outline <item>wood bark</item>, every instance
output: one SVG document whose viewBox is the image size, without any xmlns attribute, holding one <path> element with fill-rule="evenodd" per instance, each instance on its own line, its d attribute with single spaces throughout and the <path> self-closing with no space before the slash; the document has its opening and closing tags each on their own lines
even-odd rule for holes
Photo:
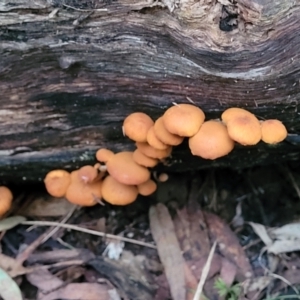
<svg viewBox="0 0 300 300">
<path fill-rule="evenodd" d="M 133 111 L 143 111 L 156 119 L 174 102 L 181 103 L 191 99 L 204 110 L 208 119 L 220 117 L 221 112 L 232 106 L 244 107 L 255 113 L 260 119 L 277 118 L 283 121 L 291 135 L 288 140 L 276 147 L 260 144 L 254 147 L 237 146 L 233 153 L 215 161 L 207 161 L 191 156 L 186 144 L 176 148 L 167 165 L 160 165 L 160 169 L 178 171 L 215 166 L 245 167 L 253 165 L 299 159 L 298 135 L 300 128 L 299 116 L 300 74 L 300 35 L 300 6 L 297 1 L 271 0 L 115 0 L 96 1 L 58 0 L 11 0 L 0 1 L 0 181 L 20 180 L 41 181 L 46 172 L 54 168 L 73 169 L 83 164 L 93 162 L 95 150 L 100 147 L 107 147 L 115 151 L 134 148 L 134 143 L 123 137 L 121 127 L 124 118 Z"/>
</svg>

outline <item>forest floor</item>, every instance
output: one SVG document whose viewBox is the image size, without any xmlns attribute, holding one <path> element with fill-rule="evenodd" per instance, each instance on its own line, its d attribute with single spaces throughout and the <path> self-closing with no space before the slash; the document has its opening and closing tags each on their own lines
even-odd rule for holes
<svg viewBox="0 0 300 300">
<path fill-rule="evenodd" d="M 125 207 L 117 207 L 106 204 L 87 208 L 77 208 L 63 199 L 55 199 L 47 195 L 43 186 L 18 186 L 13 188 L 15 196 L 14 208 L 10 216 L 24 216 L 0 221 L 1 241 L 0 268 L 15 281 L 8 281 L 0 294 L 5 300 L 8 294 L 10 298 L 14 289 L 21 289 L 24 299 L 52 300 L 57 299 L 74 300 L 116 300 L 120 299 L 147 300 L 246 299 L 299 299 L 300 273 L 300 166 L 296 164 L 267 166 L 237 171 L 226 169 L 204 170 L 192 173 L 170 174 L 167 182 L 158 182 L 158 190 L 150 197 L 141 197 L 134 203 Z"/>
</svg>

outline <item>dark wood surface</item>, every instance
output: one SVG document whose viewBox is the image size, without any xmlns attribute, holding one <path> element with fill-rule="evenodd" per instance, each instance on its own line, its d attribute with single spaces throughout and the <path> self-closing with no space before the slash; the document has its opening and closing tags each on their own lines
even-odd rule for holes
<svg viewBox="0 0 300 300">
<path fill-rule="evenodd" d="M 191 99 L 204 110 L 208 118 L 218 118 L 223 110 L 233 106 L 244 107 L 255 113 L 260 119 L 279 118 L 286 125 L 294 143 L 286 141 L 277 147 L 271 147 L 263 144 L 253 147 L 238 147 L 228 156 L 213 162 L 191 157 L 186 144 L 176 149 L 167 166 L 160 165 L 160 169 L 178 171 L 215 166 L 242 168 L 247 166 L 299 159 L 298 134 L 300 130 L 299 114 L 300 76 L 300 21 L 300 7 L 296 1 L 248 0 L 239 0 L 235 5 L 228 1 L 197 1 L 184 0 L 177 2 L 170 0 L 157 1 L 119 0 L 101 1 L 17 0 L 19 1 L 0 1 L 0 181 L 22 180 L 33 181 L 41 180 L 47 171 L 58 167 L 72 169 L 85 163 L 93 162 L 95 150 L 100 147 L 107 147 L 115 151 L 133 148 L 133 143 L 123 137 L 121 127 L 124 118 L 133 111 L 143 111 L 155 118 L 159 117 L 172 102 L 181 103 Z"/>
</svg>

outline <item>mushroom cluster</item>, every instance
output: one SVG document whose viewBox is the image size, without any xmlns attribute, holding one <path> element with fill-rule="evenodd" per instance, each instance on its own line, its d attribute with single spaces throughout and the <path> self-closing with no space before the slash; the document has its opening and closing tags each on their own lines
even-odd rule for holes
<svg viewBox="0 0 300 300">
<path fill-rule="evenodd" d="M 165 111 L 165 113 L 154 122 L 148 115 L 140 112 L 133 113 L 126 118 L 123 125 L 123 134 L 136 142 L 137 148 L 134 153 L 134 160 L 139 164 L 152 168 L 161 160 L 169 156 L 173 147 L 178 145 L 182 142 L 184 138 L 188 138 L 189 147 L 193 155 L 206 159 L 213 160 L 228 154 L 233 150 L 236 142 L 245 146 L 255 145 L 261 141 L 270 144 L 276 144 L 284 140 L 287 135 L 287 131 L 284 125 L 278 120 L 271 120 L 259 121 L 255 115 L 245 109 L 237 108 L 230 108 L 224 111 L 221 116 L 221 120 L 211 120 L 205 121 L 205 114 L 200 108 L 192 104 L 176 104 Z"/>
<path fill-rule="evenodd" d="M 64 170 L 54 170 L 49 172 L 44 179 L 45 186 L 49 194 L 55 197 L 64 197 L 71 203 L 82 206 L 92 206 L 101 203 L 102 199 L 114 205 L 126 205 L 134 202 L 139 194 L 147 196 L 153 193 L 157 187 L 156 183 L 152 180 L 148 168 L 135 162 L 133 158 L 135 152 L 126 151 L 115 154 L 111 151 L 103 148 L 98 150 L 96 154 L 96 159 L 100 162 L 93 166 L 87 165 L 70 173 Z"/>
<path fill-rule="evenodd" d="M 83 206 L 91 206 L 99 203 L 102 199 L 114 205 L 126 205 L 134 202 L 139 194 L 147 196 L 153 193 L 157 187 L 156 182 L 152 180 L 149 169 L 154 167 L 170 155 L 174 146 L 181 144 L 184 138 L 188 138 L 188 143 L 192 154 L 201 158 L 213 160 L 229 154 L 234 148 L 236 142 L 244 146 L 255 145 L 260 141 L 271 144 L 276 144 L 284 140 L 288 134 L 284 125 L 278 119 L 259 121 L 253 113 L 240 108 L 230 108 L 224 111 L 220 120 L 205 120 L 205 114 L 200 108 L 192 104 L 175 104 L 154 122 L 147 114 L 140 112 L 133 113 L 126 117 L 123 123 L 123 134 L 135 142 L 136 148 L 134 152 L 126 151 L 115 153 L 105 148 L 97 150 L 96 157 L 98 163 L 93 166 L 85 166 L 70 173 L 64 170 L 55 170 L 48 173 L 44 180 L 47 191 L 54 197 L 64 197 L 72 203 Z M 165 175 L 157 179 L 162 182 L 168 179 Z"/>
</svg>

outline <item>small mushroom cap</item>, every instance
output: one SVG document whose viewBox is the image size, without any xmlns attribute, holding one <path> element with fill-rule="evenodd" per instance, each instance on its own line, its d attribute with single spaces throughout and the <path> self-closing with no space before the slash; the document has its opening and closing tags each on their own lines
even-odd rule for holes
<svg viewBox="0 0 300 300">
<path fill-rule="evenodd" d="M 167 149 L 163 150 L 156 149 L 152 147 L 147 143 L 138 143 L 137 141 L 136 145 L 139 151 L 143 153 L 145 155 L 152 158 L 161 159 L 168 157 L 171 153 L 172 152 L 172 148 L 170 145 Z"/>
<path fill-rule="evenodd" d="M 255 116 L 252 113 L 244 109 L 240 108 L 233 107 L 233 108 L 226 109 L 222 114 L 221 117 L 222 120 L 226 125 L 228 121 L 233 119 L 237 117 L 241 117 L 245 115 L 248 116 Z"/>
<path fill-rule="evenodd" d="M 204 122 L 205 116 L 202 110 L 198 107 L 194 105 L 190 104 L 177 104 L 167 109 L 163 116 L 163 122 L 165 127 L 170 133 L 178 135 L 184 137 L 190 137 L 196 134 L 200 128 L 203 122 Z"/>
<path fill-rule="evenodd" d="M 226 127 L 223 123 L 218 121 L 211 120 L 203 123 L 197 134 L 190 138 L 189 139 L 189 146 L 191 151 L 193 155 L 199 156 L 205 159 L 209 159 L 213 160 L 226 155 L 233 150 L 234 146 L 234 141 L 230 138 Z"/>
<path fill-rule="evenodd" d="M 12 191 L 11 193 L 10 189 L 5 186 L 0 186 L 0 216 L 2 216 L 7 212 L 8 212 L 11 207 L 13 198 Z"/>
<path fill-rule="evenodd" d="M 252 114 L 248 115 L 245 114 L 241 116 L 233 118 L 226 123 L 229 136 L 235 141 L 245 146 L 250 145 L 256 145 L 261 139 L 261 129 L 259 120 Z"/>
<path fill-rule="evenodd" d="M 158 181 L 161 182 L 166 182 L 169 178 L 168 174 L 164 173 L 161 173 L 158 177 Z"/>
<path fill-rule="evenodd" d="M 157 119 L 154 124 L 154 132 L 157 138 L 165 144 L 167 145 L 176 146 L 182 143 L 182 142 L 184 138 L 177 135 L 175 135 L 171 133 L 165 128 L 162 117 L 161 117 Z"/>
<path fill-rule="evenodd" d="M 282 122 L 278 120 L 274 119 L 270 119 L 262 122 L 261 123 L 262 141 L 269 144 L 276 144 L 284 140 L 287 136 L 287 132 L 286 128 Z"/>
<path fill-rule="evenodd" d="M 68 188 L 65 196 L 68 201 L 74 204 L 82 206 L 91 206 L 96 205 L 101 198 L 101 189 L 102 183 L 101 181 L 97 181 L 90 183 L 85 183 L 81 180 L 80 179 L 78 174 L 78 170 L 71 172 L 71 183 Z"/>
<path fill-rule="evenodd" d="M 96 153 L 96 157 L 97 161 L 105 163 L 115 154 L 112 151 L 105 148 L 103 148 L 99 149 Z"/>
<path fill-rule="evenodd" d="M 67 190 L 71 182 L 71 180 L 70 173 L 64 170 L 57 169 L 59 170 L 54 170 L 49 172 L 46 176 L 44 180 L 45 186 L 47 191 L 51 196 L 56 197 L 61 197 L 65 196 Z"/>
<path fill-rule="evenodd" d="M 161 150 L 164 150 L 168 148 L 168 145 L 167 145 L 158 139 L 154 131 L 154 126 L 152 126 L 148 131 L 147 136 L 147 140 L 148 144 L 154 148 Z"/>
<path fill-rule="evenodd" d="M 158 164 L 158 160 L 154 158 L 149 157 L 145 155 L 138 149 L 136 149 L 133 153 L 133 160 L 138 164 L 145 167 L 149 167 L 151 168 L 157 165 Z"/>
<path fill-rule="evenodd" d="M 133 159 L 133 152 L 128 152 L 124 151 L 126 152 L 121 152 L 114 155 L 107 163 L 107 170 L 110 175 L 114 178 L 121 183 L 129 185 L 137 185 L 142 183 L 146 181 L 150 178 L 150 173 L 148 169 L 136 163 Z"/>
<path fill-rule="evenodd" d="M 144 196 L 148 196 L 152 194 L 156 191 L 157 187 L 157 184 L 151 179 L 146 182 L 139 185 L 137 187 L 139 194 L 140 194 Z"/>
<path fill-rule="evenodd" d="M 78 171 L 78 175 L 80 180 L 81 180 L 85 183 L 90 183 L 97 179 L 98 173 L 97 169 L 92 166 L 88 165 L 85 166 L 81 167 Z"/>
<path fill-rule="evenodd" d="M 105 201 L 106 201 L 111 204 L 116 205 L 126 205 L 131 203 L 135 201 L 138 195 L 138 190 L 136 186 L 123 184 L 118 181 L 111 176 L 107 176 L 104 180 L 102 184 L 102 195 Z"/>
<path fill-rule="evenodd" d="M 123 133 L 132 140 L 139 142 L 146 142 L 147 140 L 147 133 L 150 128 L 154 123 L 152 119 L 146 114 L 141 112 L 135 112 L 126 117 L 123 124 Z"/>
</svg>

